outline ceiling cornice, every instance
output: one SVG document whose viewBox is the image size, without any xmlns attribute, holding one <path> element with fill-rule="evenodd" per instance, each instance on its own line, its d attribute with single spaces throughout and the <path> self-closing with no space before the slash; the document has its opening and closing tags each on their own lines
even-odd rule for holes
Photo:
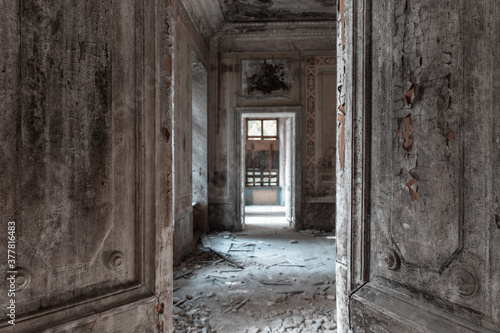
<svg viewBox="0 0 500 333">
<path fill-rule="evenodd" d="M 322 36 L 336 36 L 336 21 L 304 21 L 282 22 L 228 22 L 223 25 L 222 29 L 218 32 L 217 36 L 227 36 L 244 38 L 253 37 L 299 37 Z"/>
</svg>

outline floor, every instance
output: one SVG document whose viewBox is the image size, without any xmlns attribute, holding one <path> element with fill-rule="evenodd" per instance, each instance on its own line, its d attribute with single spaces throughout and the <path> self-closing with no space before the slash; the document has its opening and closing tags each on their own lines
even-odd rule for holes
<svg viewBox="0 0 500 333">
<path fill-rule="evenodd" d="M 274 207 L 264 206 L 263 208 L 253 207 L 247 213 L 245 230 L 237 233 L 211 233 L 204 236 L 194 252 L 175 268 L 174 279 L 174 319 L 177 333 L 184 332 L 254 333 L 291 332 L 297 333 L 320 332 L 336 332 L 335 313 L 335 237 L 330 233 L 314 230 L 295 232 L 288 227 L 284 218 L 284 214 Z"/>
</svg>

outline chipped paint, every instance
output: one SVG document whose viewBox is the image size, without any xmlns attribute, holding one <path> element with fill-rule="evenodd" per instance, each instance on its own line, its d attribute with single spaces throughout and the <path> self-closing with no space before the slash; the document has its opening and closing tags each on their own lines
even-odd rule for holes
<svg viewBox="0 0 500 333">
<path fill-rule="evenodd" d="M 168 57 L 166 61 L 166 64 L 169 76 L 173 75 L 172 74 L 172 57 Z"/>
<path fill-rule="evenodd" d="M 413 142 L 413 139 L 410 138 L 410 132 L 412 131 L 413 127 L 413 126 L 411 123 L 411 113 L 404 118 L 404 125 L 405 129 L 402 134 L 403 134 L 404 141 L 403 146 L 408 152 L 410 148 L 410 147 Z"/>
<path fill-rule="evenodd" d="M 339 123 L 338 125 L 340 129 L 339 140 L 339 160 L 341 168 L 344 168 L 345 164 L 345 115 L 343 114 L 338 114 L 338 119 Z"/>
<path fill-rule="evenodd" d="M 411 180 L 406 183 L 407 188 L 408 187 L 411 198 L 411 201 L 414 202 L 415 200 L 419 200 L 419 195 L 416 190 L 412 189 L 412 186 L 416 184 L 417 183 L 417 179 L 413 178 Z"/>
<path fill-rule="evenodd" d="M 346 43 L 345 27 L 345 23 L 346 19 L 345 14 L 346 9 L 345 0 L 339 0 L 338 5 L 338 9 L 340 13 L 340 18 L 339 23 L 341 23 L 341 37 L 343 49 L 345 47 Z"/>
<path fill-rule="evenodd" d="M 449 131 L 446 135 L 447 143 L 451 141 L 453 137 L 453 131 Z"/>
<path fill-rule="evenodd" d="M 407 104 L 411 104 L 412 100 L 413 102 L 415 86 L 413 83 L 410 88 L 405 95 L 405 99 L 407 103 Z"/>
</svg>

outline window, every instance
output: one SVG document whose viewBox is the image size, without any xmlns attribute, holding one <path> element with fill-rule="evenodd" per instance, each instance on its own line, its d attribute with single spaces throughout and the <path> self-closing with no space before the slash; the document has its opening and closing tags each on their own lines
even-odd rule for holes
<svg viewBox="0 0 500 333">
<path fill-rule="evenodd" d="M 246 186 L 278 186 L 279 182 L 279 149 L 278 126 L 278 119 L 247 119 L 246 124 Z"/>
</svg>

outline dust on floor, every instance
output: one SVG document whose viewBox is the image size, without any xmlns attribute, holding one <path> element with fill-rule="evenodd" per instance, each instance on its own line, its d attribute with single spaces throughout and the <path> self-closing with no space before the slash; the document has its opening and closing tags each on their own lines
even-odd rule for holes
<svg viewBox="0 0 500 333">
<path fill-rule="evenodd" d="M 305 232 L 295 232 L 282 224 L 257 224 L 248 225 L 243 233 L 212 233 L 205 236 L 192 254 L 185 259 L 176 269 L 174 276 L 174 316 L 175 332 L 231 333 L 284 332 L 304 333 L 313 332 L 336 332 L 335 285 L 335 239 L 331 233 L 309 230 Z"/>
</svg>

